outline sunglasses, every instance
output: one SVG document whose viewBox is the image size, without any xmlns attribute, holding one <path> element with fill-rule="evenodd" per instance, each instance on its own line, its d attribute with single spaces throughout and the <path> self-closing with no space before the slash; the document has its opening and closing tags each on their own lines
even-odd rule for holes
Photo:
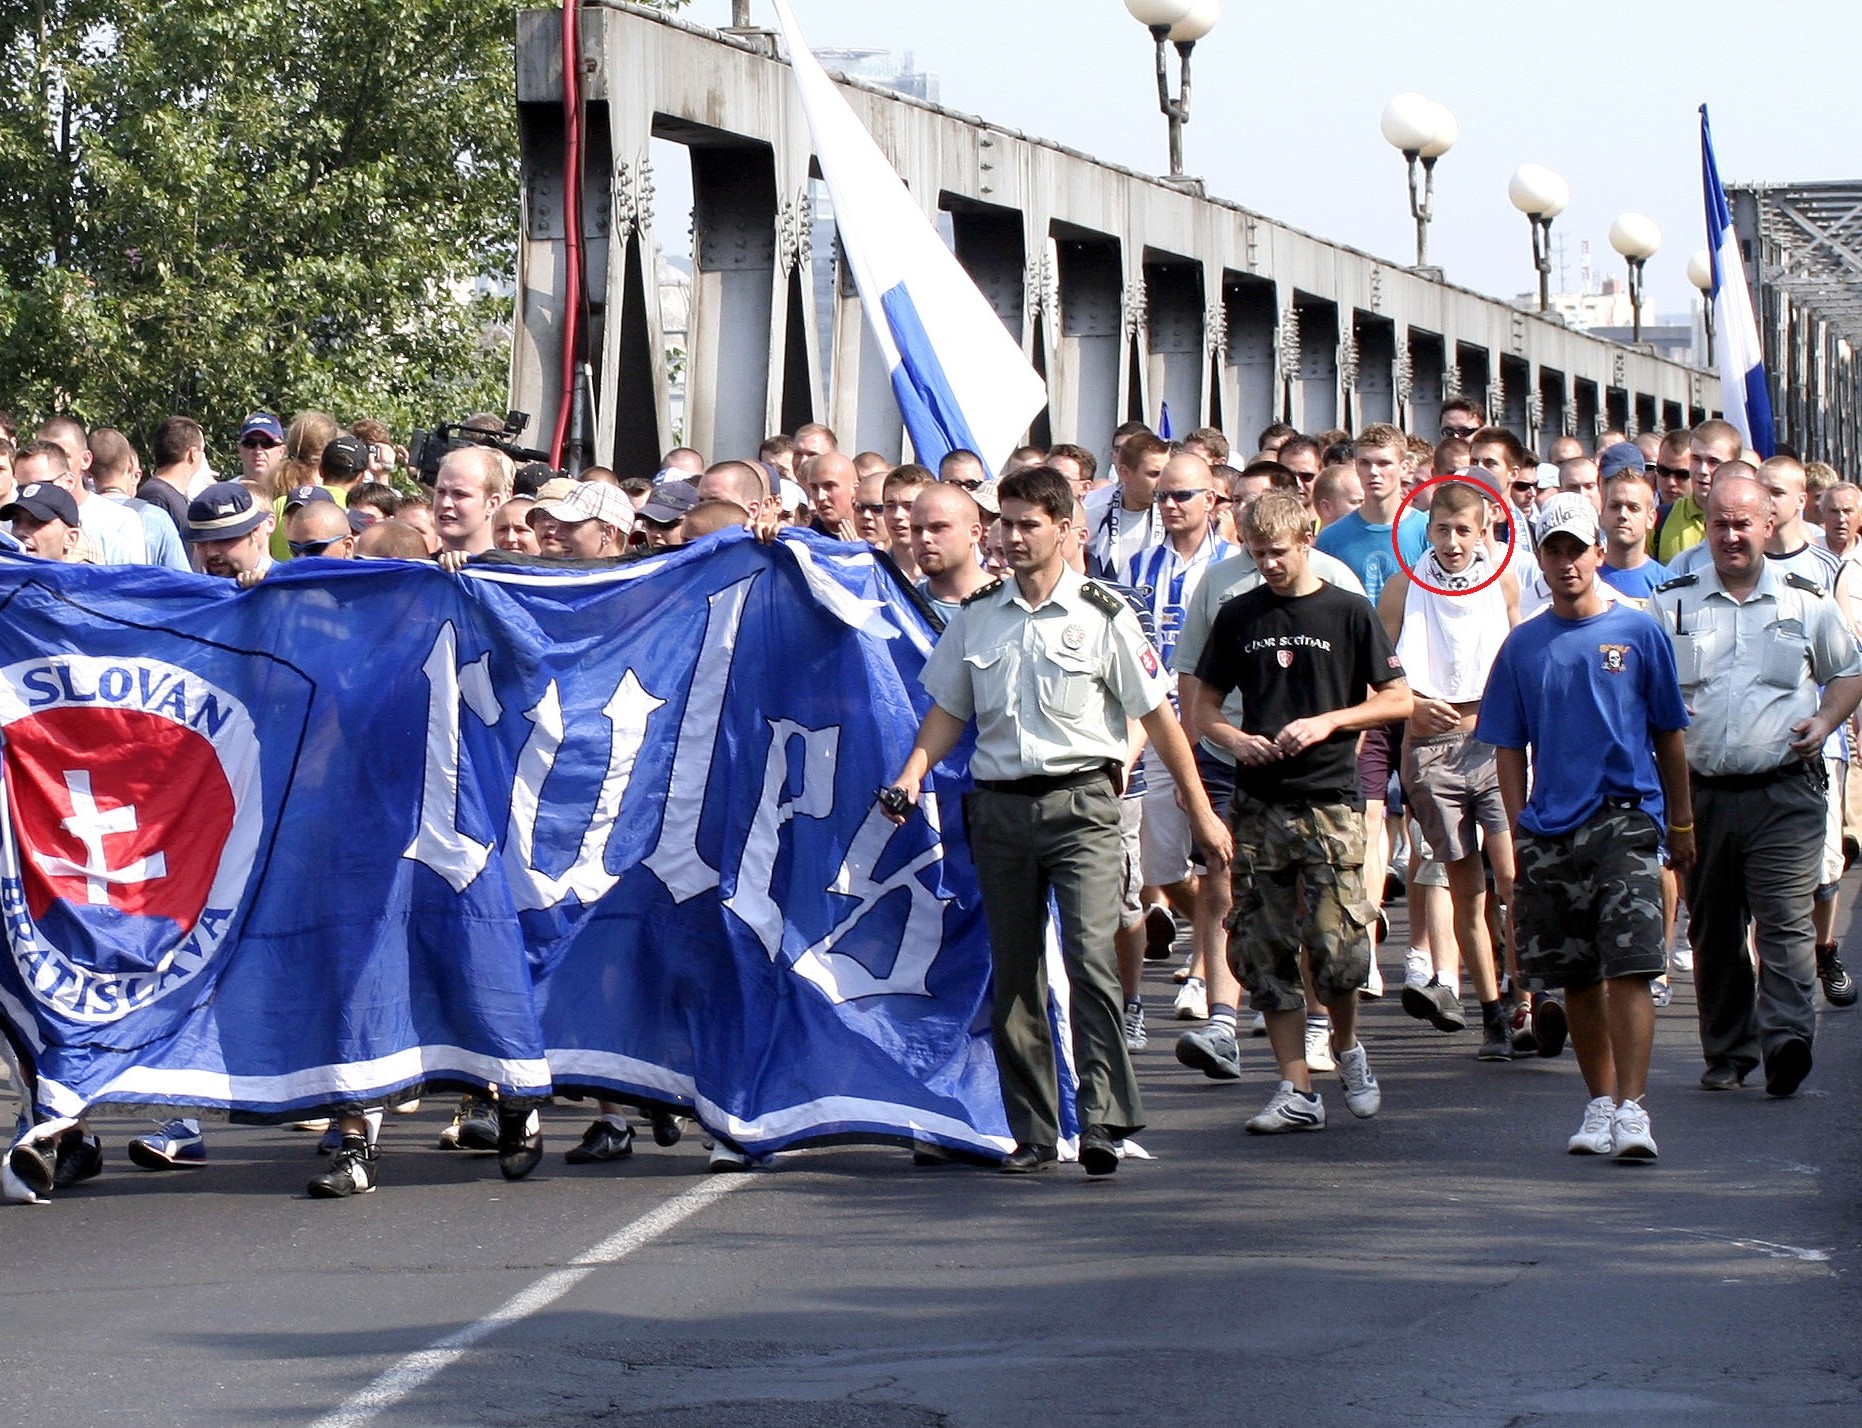
<svg viewBox="0 0 1862 1428">
<path fill-rule="evenodd" d="M 1156 500 L 1160 503 L 1187 504 L 1208 493 L 1208 488 L 1197 488 L 1188 490 L 1160 491 L 1156 493 Z"/>
<path fill-rule="evenodd" d="M 345 536 L 327 539 L 301 542 L 288 540 L 287 546 L 294 558 L 312 557 L 324 554 L 329 547 L 349 538 Z"/>
<path fill-rule="evenodd" d="M 1688 467 L 1670 467 L 1657 463 L 1653 468 L 1655 472 L 1662 476 L 1678 479 L 1686 479 L 1690 477 L 1691 473 Z"/>
<path fill-rule="evenodd" d="M 876 515 L 883 514 L 887 507 L 882 503 L 856 503 L 855 509 L 863 514 Z"/>
<path fill-rule="evenodd" d="M 967 491 L 973 492 L 982 486 L 985 482 L 979 479 L 941 478 L 944 484 L 948 484 L 956 486 Z"/>
<path fill-rule="evenodd" d="M 1482 428 L 1474 426 L 1461 427 L 1444 425 L 1440 429 L 1441 435 L 1445 438 L 1469 439 Z"/>
<path fill-rule="evenodd" d="M 240 440 L 239 445 L 246 449 L 259 450 L 275 448 L 282 444 L 268 438 L 259 436 L 249 436 Z"/>
</svg>

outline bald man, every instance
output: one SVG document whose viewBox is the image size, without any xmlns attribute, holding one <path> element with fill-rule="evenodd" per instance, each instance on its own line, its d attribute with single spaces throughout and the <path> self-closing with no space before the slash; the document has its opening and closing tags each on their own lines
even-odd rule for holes
<svg viewBox="0 0 1862 1428">
<path fill-rule="evenodd" d="M 814 514 L 809 528 L 825 536 L 852 541 L 860 539 L 856 521 L 855 500 L 858 478 L 852 461 L 836 450 L 807 458 L 801 465 L 800 480 L 807 491 Z"/>
</svg>

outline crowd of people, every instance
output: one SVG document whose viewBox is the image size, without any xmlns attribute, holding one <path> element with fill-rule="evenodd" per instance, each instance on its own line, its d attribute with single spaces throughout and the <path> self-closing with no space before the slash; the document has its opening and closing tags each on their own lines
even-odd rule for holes
<svg viewBox="0 0 1862 1428">
<path fill-rule="evenodd" d="M 742 525 L 768 538 L 788 526 L 873 549 L 940 633 L 923 678 L 932 710 L 881 804 L 903 823 L 932 769 L 975 727 L 966 820 L 994 956 L 993 1042 L 1015 1148 L 1001 1169 L 1036 1172 L 1075 1152 L 1090 1176 L 1114 1173 L 1145 1117 L 1132 1061 L 1162 1018 L 1182 1022 L 1175 1060 L 1215 1081 L 1243 1079 L 1242 1025 L 1268 1041 L 1275 1081 L 1250 1133 L 1321 1130 L 1327 1117 L 1314 1075 L 1337 1072 L 1352 1116 L 1374 1116 L 1382 1095 L 1360 1032 L 1359 1003 L 1386 995 L 1386 964 L 1405 1012 L 1452 1036 L 1478 1016 L 1480 1061 L 1574 1054 L 1587 1096 L 1571 1152 L 1652 1161 L 1657 1149 L 1645 1097 L 1655 1018 L 1676 972 L 1695 978 L 1705 1089 L 1793 1095 L 1811 1071 L 1817 997 L 1843 1008 L 1858 996 L 1836 947 L 1837 889 L 1862 823 L 1849 752 L 1862 685 L 1862 488 L 1788 453 L 1759 460 L 1725 421 L 1657 435 L 1555 439 L 1542 462 L 1469 401 L 1447 402 L 1434 441 L 1388 424 L 1305 435 L 1276 422 L 1240 457 L 1213 427 L 1168 441 L 1135 421 L 1116 429 L 1107 461 L 1073 443 L 1017 449 L 998 469 L 960 449 L 931 467 L 841 451 L 833 430 L 814 422 L 723 460 L 676 447 L 651 474 L 521 468 L 497 445 L 498 418 L 473 418 L 424 484 L 381 423 L 254 411 L 238 429 L 239 474 L 215 470 L 199 423 L 170 416 L 140 451 L 125 433 L 56 416 L 25 437 L 0 413 L 0 545 L 29 558 L 189 570 L 250 585 L 292 559 L 625 561 Z M 461 1102 L 440 1144 L 495 1153 L 508 1179 L 526 1176 L 543 1155 L 538 1115 L 485 1094 Z M 331 1159 L 309 1193 L 335 1199 L 375 1188 L 381 1107 L 342 1106 L 316 1128 Z M 9 1171 L 45 1195 L 100 1173 L 102 1142 L 83 1122 L 14 1146 Z M 1067 972 L 1080 1136 L 1064 1141 L 1042 948 L 1051 893 Z M 200 1167 L 208 1160 L 200 1123 L 180 1118 L 130 1142 L 129 1159 L 146 1170 Z M 629 1106 L 602 1100 L 570 1163 L 617 1162 L 635 1147 Z M 1173 1001 L 1146 1006 L 1143 974 L 1183 943 Z M 680 1107 L 643 1105 L 656 1143 L 680 1138 Z M 1387 946 L 1395 901 L 1407 905 L 1407 945 Z M 717 1139 L 714 1169 L 756 1163 Z"/>
</svg>

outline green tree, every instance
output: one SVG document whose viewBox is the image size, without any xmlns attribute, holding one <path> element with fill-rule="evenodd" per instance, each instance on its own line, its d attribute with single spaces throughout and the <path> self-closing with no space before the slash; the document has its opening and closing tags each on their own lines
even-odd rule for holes
<svg viewBox="0 0 1862 1428">
<path fill-rule="evenodd" d="M 15 196 L 0 232 L 0 401 L 30 421 L 60 409 L 143 436 L 166 414 L 188 412 L 223 442 L 251 407 L 330 409 L 340 420 L 375 414 L 399 428 L 502 404 L 508 360 L 509 297 L 518 223 L 512 5 L 504 0 L 161 0 L 144 8 L 77 0 L 0 0 L 0 191 Z"/>
</svg>

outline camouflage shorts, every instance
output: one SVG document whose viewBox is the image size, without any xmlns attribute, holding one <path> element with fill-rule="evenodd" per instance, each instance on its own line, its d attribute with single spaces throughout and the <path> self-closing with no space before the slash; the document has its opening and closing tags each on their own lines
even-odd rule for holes
<svg viewBox="0 0 1862 1428">
<path fill-rule="evenodd" d="M 1518 832 L 1514 908 L 1520 982 L 1529 991 L 1591 986 L 1601 980 L 1632 975 L 1655 977 L 1665 969 L 1659 828 L 1646 811 L 1605 804 L 1590 820 L 1568 834 L 1552 837 Z"/>
<path fill-rule="evenodd" d="M 1227 956 L 1233 971 L 1250 992 L 1252 1009 L 1267 1012 L 1305 1008 L 1298 955 L 1305 950 L 1318 997 L 1328 1003 L 1353 995 L 1369 973 L 1371 909 L 1364 890 L 1365 829 L 1363 809 L 1348 803 L 1319 805 L 1263 803 L 1237 791 L 1230 811 L 1236 847 L 1231 868 L 1233 904 L 1228 920 Z"/>
</svg>

